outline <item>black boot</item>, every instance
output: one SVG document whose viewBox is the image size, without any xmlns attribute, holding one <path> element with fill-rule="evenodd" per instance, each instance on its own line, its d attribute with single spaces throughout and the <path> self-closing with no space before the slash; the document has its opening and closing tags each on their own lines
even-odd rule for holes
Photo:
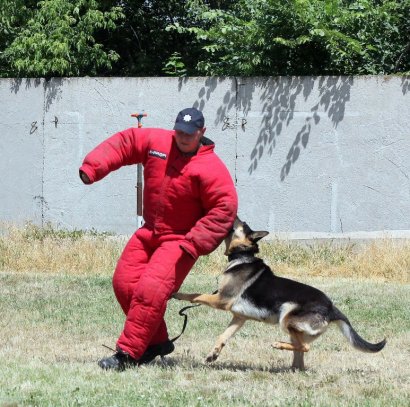
<svg viewBox="0 0 410 407">
<path fill-rule="evenodd" d="M 154 345 L 149 346 L 141 357 L 138 361 L 137 365 L 150 363 L 152 361 L 158 356 L 164 356 L 173 352 L 175 348 L 173 343 L 169 339 L 165 342 Z"/>
<path fill-rule="evenodd" d="M 127 353 L 118 348 L 117 347 L 117 352 L 113 355 L 109 357 L 101 359 L 98 364 L 102 369 L 107 370 L 123 371 L 127 368 L 139 365 L 138 364 L 138 361 L 132 357 Z"/>
</svg>

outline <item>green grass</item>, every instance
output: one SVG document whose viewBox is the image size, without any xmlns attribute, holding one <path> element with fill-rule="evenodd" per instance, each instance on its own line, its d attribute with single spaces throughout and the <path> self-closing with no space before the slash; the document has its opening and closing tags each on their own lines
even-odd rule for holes
<svg viewBox="0 0 410 407">
<path fill-rule="evenodd" d="M 351 348 L 336 328 L 332 328 L 314 343 L 306 358 L 307 372 L 290 372 L 291 352 L 272 350 L 270 343 L 288 338 L 278 328 L 250 322 L 230 341 L 217 361 L 211 365 L 205 365 L 202 361 L 230 320 L 230 315 L 203 306 L 189 310 L 189 322 L 185 333 L 176 343 L 176 350 L 163 364 L 159 361 L 148 366 L 119 373 L 101 371 L 96 363 L 98 359 L 110 353 L 102 344 L 113 346 L 123 324 L 123 316 L 112 292 L 111 277 L 102 275 L 75 276 L 66 274 L 34 274 L 2 272 L 0 278 L 0 405 L 47 406 L 274 406 L 407 406 L 410 395 L 409 387 L 410 367 L 410 286 L 405 284 L 376 282 L 336 278 L 309 278 L 308 282 L 325 291 L 348 317 L 358 332 L 369 341 L 377 341 L 386 336 L 388 341 L 386 348 L 379 354 L 363 354 Z M 182 287 L 183 291 L 212 292 L 216 287 L 216 277 L 199 271 L 197 267 L 189 276 Z M 184 304 L 171 300 L 166 316 L 171 336 L 179 334 L 183 321 L 177 312 Z"/>
</svg>

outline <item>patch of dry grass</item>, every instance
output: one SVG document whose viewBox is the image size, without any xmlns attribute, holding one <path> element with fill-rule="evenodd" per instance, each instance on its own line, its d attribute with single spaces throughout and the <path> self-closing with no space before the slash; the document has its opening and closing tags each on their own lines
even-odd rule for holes
<svg viewBox="0 0 410 407">
<path fill-rule="evenodd" d="M 24 228 L 18 228 L 10 225 L 0 224 L 0 270 L 18 272 L 35 272 L 39 273 L 50 272 L 69 272 L 75 274 L 106 274 L 112 272 L 126 242 L 124 237 L 111 236 L 105 233 L 85 232 L 77 230 L 71 231 L 54 229 L 51 225 L 41 228 L 28 223 Z"/>
<path fill-rule="evenodd" d="M 315 243 L 308 245 L 304 245 L 293 242 L 280 241 L 264 242 L 261 246 L 261 255 L 274 271 L 281 275 L 297 277 L 304 276 L 340 277 L 379 280 L 384 281 L 395 281 L 403 283 L 410 283 L 410 241 L 385 239 L 359 243 Z"/>
<path fill-rule="evenodd" d="M 91 232 L 59 230 L 47 225 L 44 229 L 29 224 L 24 228 L 17 228 L 12 226 L 0 225 L 0 270 L 19 272 L 69 272 L 75 274 L 102 274 L 111 275 L 127 239 L 123 237 Z M 279 240 L 262 242 L 260 256 L 280 275 L 297 277 L 310 276 L 324 276 L 373 279 L 406 283 L 410 282 L 410 241 L 380 240 L 360 244 L 314 243 L 310 245 L 304 245 L 293 242 Z M 209 256 L 201 257 L 195 266 L 195 270 L 216 275 L 222 271 L 226 263 L 226 258 L 223 254 L 223 245 Z"/>
</svg>

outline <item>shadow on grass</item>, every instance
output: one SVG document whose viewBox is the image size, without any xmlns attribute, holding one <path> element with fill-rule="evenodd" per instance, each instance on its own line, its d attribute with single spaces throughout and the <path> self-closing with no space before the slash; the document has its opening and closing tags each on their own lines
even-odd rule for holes
<svg viewBox="0 0 410 407">
<path fill-rule="evenodd" d="M 178 367 L 188 366 L 193 369 L 207 369 L 220 371 L 227 370 L 235 372 L 239 371 L 243 372 L 256 371 L 254 372 L 281 373 L 293 371 L 290 366 L 267 367 L 259 364 L 251 364 L 240 362 L 221 362 L 207 363 L 199 361 L 190 357 L 182 356 L 184 357 L 168 357 L 163 360 L 159 359 L 154 361 L 149 365 L 154 366 L 158 366 L 171 369 Z"/>
</svg>

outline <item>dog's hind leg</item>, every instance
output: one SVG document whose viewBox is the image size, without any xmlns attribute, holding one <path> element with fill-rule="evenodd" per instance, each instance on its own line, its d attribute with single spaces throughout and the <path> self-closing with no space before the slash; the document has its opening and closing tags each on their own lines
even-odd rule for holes
<svg viewBox="0 0 410 407">
<path fill-rule="evenodd" d="M 296 370 L 303 370 L 305 369 L 304 362 L 304 353 L 302 352 L 297 351 L 293 351 L 293 356 L 292 369 Z"/>
<path fill-rule="evenodd" d="M 222 349 L 226 344 L 229 339 L 241 328 L 246 320 L 238 316 L 234 316 L 229 325 L 222 335 L 219 336 L 217 341 L 211 353 L 207 357 L 205 361 L 209 363 L 215 361 L 219 356 Z"/>
<path fill-rule="evenodd" d="M 294 350 L 293 353 L 292 369 L 305 370 L 304 361 L 304 352 L 307 352 L 309 349 L 309 345 L 305 341 L 303 332 L 296 331 L 294 330 L 290 330 L 290 336 L 292 344 L 297 348 L 302 350 Z"/>
<path fill-rule="evenodd" d="M 304 333 L 293 329 L 288 329 L 291 339 L 291 343 L 283 342 L 275 342 L 272 346 L 277 349 L 285 350 L 289 350 L 293 351 L 293 357 L 292 368 L 302 370 L 304 369 L 304 353 L 309 351 L 309 345 L 305 342 L 304 337 Z"/>
</svg>

